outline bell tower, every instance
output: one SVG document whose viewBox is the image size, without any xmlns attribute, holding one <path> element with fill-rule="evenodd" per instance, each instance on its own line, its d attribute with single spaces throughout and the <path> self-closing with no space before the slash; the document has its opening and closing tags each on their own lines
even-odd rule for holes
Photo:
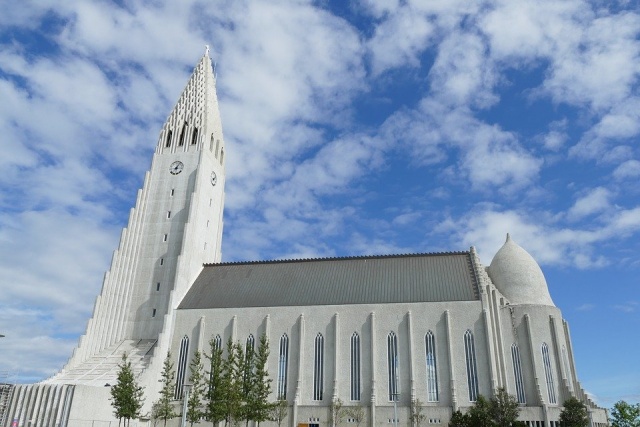
<svg viewBox="0 0 640 427">
<path fill-rule="evenodd" d="M 216 91 L 216 80 L 207 48 L 205 53 L 193 71 L 187 84 L 161 130 L 150 169 L 145 175 L 143 186 L 138 192 L 135 206 L 131 209 L 127 226 L 123 229 L 119 245 L 114 252 L 110 268 L 105 274 L 101 292 L 96 301 L 93 314 L 73 355 L 63 370 L 51 380 L 90 383 L 97 378 L 64 374 L 89 363 L 107 353 L 112 357 L 118 351 L 139 354 L 143 369 L 152 353 L 166 355 L 166 346 L 162 331 L 171 332 L 173 312 L 205 263 L 213 263 L 221 260 L 225 174 L 225 149 Z"/>
</svg>

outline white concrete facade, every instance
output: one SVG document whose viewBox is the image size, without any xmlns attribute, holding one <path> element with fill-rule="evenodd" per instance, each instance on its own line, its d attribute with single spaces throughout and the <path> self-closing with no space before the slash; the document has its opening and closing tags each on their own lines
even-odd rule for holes
<svg viewBox="0 0 640 427">
<path fill-rule="evenodd" d="M 225 181 L 224 141 L 216 96 L 215 79 L 207 49 L 160 133 L 155 153 L 113 259 L 85 333 L 64 369 L 42 384 L 15 387 L 6 426 L 17 420 L 18 426 L 116 426 L 109 400 L 109 384 L 114 384 L 121 355 L 127 352 L 146 395 L 145 413 L 158 396 L 160 370 L 168 349 L 177 360 L 185 336 L 189 342 L 188 356 L 198 350 L 209 352 L 208 341 L 216 336 L 242 342 L 251 334 L 257 339 L 266 333 L 271 349 L 268 365 L 275 401 L 280 363 L 277 345 L 284 333 L 288 339 L 286 399 L 290 406 L 286 425 L 312 424 L 328 427 L 330 404 L 339 397 L 347 406 L 362 405 L 367 415 L 364 426 L 393 425 L 394 405 L 390 397 L 388 339 L 392 332 L 397 340 L 398 425 L 408 426 L 410 403 L 418 398 L 424 406 L 428 425 L 447 425 L 453 410 L 465 410 L 474 403 L 470 391 L 469 339 L 472 335 L 478 393 L 489 397 L 501 386 L 511 394 L 521 396 L 521 419 L 537 427 L 555 427 L 564 400 L 573 395 L 589 405 L 593 426 L 607 425 L 606 412 L 589 401 L 578 382 L 568 326 L 553 303 L 542 271 L 528 253 L 509 238 L 488 269 L 481 265 L 473 248 L 467 254 L 469 265 L 466 278 L 473 283 L 475 296 L 424 301 L 366 303 L 366 288 L 361 294 L 362 304 L 300 304 L 189 309 L 179 307 L 206 270 L 220 267 Z M 360 398 L 352 400 L 351 343 L 355 333 L 359 340 Z M 316 361 L 314 348 L 319 333 L 323 340 L 322 398 L 314 398 Z M 435 349 L 434 371 L 427 364 L 427 333 Z M 437 398 L 428 384 L 429 371 L 437 386 Z M 514 354 L 518 356 L 521 378 L 516 374 Z M 332 278 L 315 277 L 320 286 Z M 311 262 L 297 261 L 302 269 Z"/>
</svg>

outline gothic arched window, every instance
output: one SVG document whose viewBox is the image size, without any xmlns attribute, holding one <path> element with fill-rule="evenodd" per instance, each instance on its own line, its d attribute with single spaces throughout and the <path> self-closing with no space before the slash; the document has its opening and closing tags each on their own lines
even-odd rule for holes
<svg viewBox="0 0 640 427">
<path fill-rule="evenodd" d="M 288 359 L 288 347 L 289 341 L 286 333 L 281 336 L 279 346 L 279 364 L 278 371 L 277 394 L 277 399 L 280 400 L 286 399 L 287 387 Z"/>
<path fill-rule="evenodd" d="M 393 331 L 388 334 L 387 339 L 388 365 L 388 396 L 390 401 L 397 401 L 399 392 L 398 363 L 398 347 L 396 334 Z"/>
<path fill-rule="evenodd" d="M 321 333 L 318 333 L 315 339 L 314 352 L 314 366 L 313 389 L 313 400 L 318 401 L 323 399 L 324 354 L 324 339 Z"/>
<path fill-rule="evenodd" d="M 170 147 L 171 143 L 172 134 L 172 130 L 168 130 L 167 135 L 165 146 L 166 147 Z"/>
<path fill-rule="evenodd" d="M 516 395 L 518 403 L 522 404 L 526 403 L 526 399 L 523 379 L 521 363 L 518 345 L 514 343 L 511 348 L 512 360 L 513 364 L 514 374 L 516 389 Z"/>
<path fill-rule="evenodd" d="M 184 140 L 187 128 L 187 123 L 186 121 L 183 125 L 181 132 L 179 141 L 178 146 L 183 146 L 184 144 Z"/>
<path fill-rule="evenodd" d="M 194 128 L 194 132 L 193 132 L 191 141 L 191 145 L 195 145 L 197 143 L 198 133 L 198 127 Z"/>
<path fill-rule="evenodd" d="M 548 345 L 544 342 L 542 345 L 542 354 L 548 393 L 549 403 L 554 404 L 558 403 L 557 402 L 554 381 L 550 358 Z"/>
<path fill-rule="evenodd" d="M 188 356 L 189 346 L 189 338 L 185 335 L 181 341 L 178 362 L 176 378 L 176 383 L 174 397 L 177 401 L 178 400 L 183 398 L 184 386 L 186 378 L 186 372 Z"/>
<path fill-rule="evenodd" d="M 464 335 L 465 356 L 466 362 L 466 368 L 468 387 L 469 401 L 473 402 L 477 400 L 478 392 L 478 383 L 475 351 L 474 338 L 472 332 L 468 329 Z"/>
<path fill-rule="evenodd" d="M 439 398 L 438 395 L 437 370 L 435 339 L 432 331 L 428 331 L 425 337 L 426 364 L 427 378 L 427 400 L 430 402 L 437 402 Z"/>
<path fill-rule="evenodd" d="M 357 332 L 354 332 L 351 338 L 351 401 L 359 401 L 361 397 L 360 359 L 360 338 Z"/>
</svg>

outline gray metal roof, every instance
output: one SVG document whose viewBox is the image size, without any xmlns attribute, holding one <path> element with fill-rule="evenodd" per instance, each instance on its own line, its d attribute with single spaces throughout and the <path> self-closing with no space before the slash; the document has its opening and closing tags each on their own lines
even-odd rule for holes
<svg viewBox="0 0 640 427">
<path fill-rule="evenodd" d="M 206 265 L 181 303 L 179 309 L 333 305 L 478 300 L 478 286 L 469 252 L 449 253 L 296 260 L 211 264 Z"/>
</svg>

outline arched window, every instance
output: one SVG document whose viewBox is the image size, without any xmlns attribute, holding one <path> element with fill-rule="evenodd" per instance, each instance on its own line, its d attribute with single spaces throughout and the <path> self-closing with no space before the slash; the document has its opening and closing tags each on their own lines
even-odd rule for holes
<svg viewBox="0 0 640 427">
<path fill-rule="evenodd" d="M 478 386 L 477 371 L 474 340 L 471 330 L 467 330 L 464 335 L 464 340 L 466 364 L 466 368 L 468 385 L 469 401 L 473 402 L 477 400 L 478 392 Z"/>
<path fill-rule="evenodd" d="M 221 350 L 222 348 L 222 340 L 220 335 L 218 333 L 214 339 L 214 346 L 216 350 Z"/>
<path fill-rule="evenodd" d="M 425 337 L 426 364 L 427 378 L 427 400 L 430 402 L 437 402 L 439 399 L 438 394 L 437 371 L 435 339 L 432 331 L 428 331 Z"/>
<path fill-rule="evenodd" d="M 288 347 L 289 341 L 286 333 L 281 336 L 279 346 L 279 362 L 278 371 L 277 394 L 277 399 L 282 400 L 286 399 L 287 387 L 288 363 Z"/>
<path fill-rule="evenodd" d="M 210 142 L 210 147 L 209 147 L 211 152 L 213 152 L 214 141 L 214 137 L 212 133 L 211 135 Z"/>
<path fill-rule="evenodd" d="M 542 345 L 542 354 L 548 393 L 549 403 L 556 404 L 557 402 L 555 389 L 553 375 L 550 358 L 548 345 L 544 342 Z"/>
<path fill-rule="evenodd" d="M 359 401 L 361 397 L 361 390 L 360 367 L 360 338 L 357 332 L 354 332 L 351 338 L 351 401 Z"/>
<path fill-rule="evenodd" d="M 394 332 L 389 332 L 387 339 L 388 361 L 388 396 L 390 401 L 397 401 L 398 399 L 399 388 L 398 369 L 398 350 L 397 337 Z"/>
<path fill-rule="evenodd" d="M 523 379 L 521 363 L 518 345 L 514 343 L 511 348 L 512 360 L 513 364 L 514 374 L 516 389 L 516 395 L 518 403 L 522 404 L 526 403 L 526 399 Z"/>
<path fill-rule="evenodd" d="M 181 341 L 178 362 L 177 370 L 175 391 L 174 398 L 178 400 L 183 398 L 184 387 L 186 376 L 187 361 L 188 357 L 189 343 L 189 338 L 185 335 Z"/>
<path fill-rule="evenodd" d="M 183 125 L 179 141 L 178 146 L 183 146 L 184 144 L 184 140 L 186 132 L 187 127 L 187 123 L 186 121 Z"/>
<path fill-rule="evenodd" d="M 194 128 L 194 132 L 193 132 L 191 141 L 191 145 L 195 145 L 197 143 L 198 133 L 198 127 Z"/>
<path fill-rule="evenodd" d="M 165 146 L 165 147 L 169 147 L 171 146 L 172 130 L 168 130 L 167 135 Z"/>
<path fill-rule="evenodd" d="M 219 152 L 220 140 L 218 139 L 216 140 L 215 157 L 218 158 Z M 213 139 L 213 134 L 212 137 Z"/>
<path fill-rule="evenodd" d="M 318 333 L 315 339 L 314 354 L 314 359 L 313 396 L 313 400 L 318 401 L 323 400 L 323 386 L 324 364 L 324 339 L 321 333 Z"/>
<path fill-rule="evenodd" d="M 255 340 L 254 335 L 250 334 L 247 339 L 246 342 L 245 351 L 245 355 L 249 355 L 249 354 L 254 352 L 255 348 Z"/>
<path fill-rule="evenodd" d="M 220 161 L 221 166 L 224 162 L 224 148 L 221 149 L 220 160 Z"/>
</svg>

